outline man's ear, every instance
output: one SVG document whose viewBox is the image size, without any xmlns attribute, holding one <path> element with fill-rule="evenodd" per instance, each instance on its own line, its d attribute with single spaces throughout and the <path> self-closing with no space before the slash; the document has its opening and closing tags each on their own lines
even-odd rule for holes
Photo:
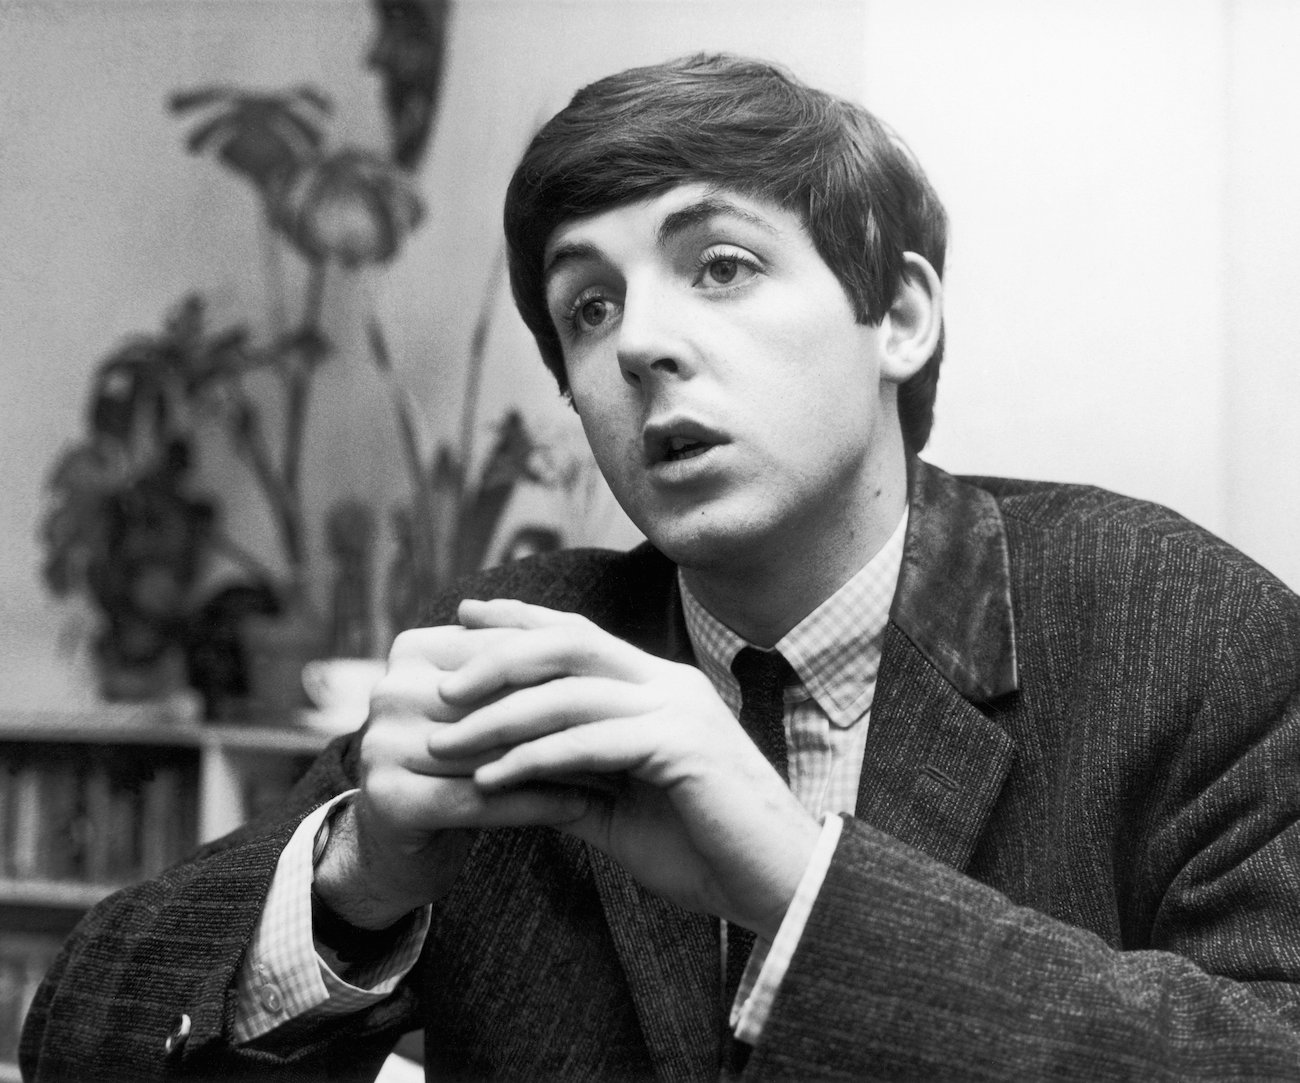
<svg viewBox="0 0 1300 1083">
<path fill-rule="evenodd" d="M 883 322 L 884 335 L 881 377 L 893 383 L 902 384 L 922 368 L 937 348 L 942 330 L 942 283 L 931 264 L 924 257 L 911 252 L 905 252 L 903 274 L 897 294 Z"/>
</svg>

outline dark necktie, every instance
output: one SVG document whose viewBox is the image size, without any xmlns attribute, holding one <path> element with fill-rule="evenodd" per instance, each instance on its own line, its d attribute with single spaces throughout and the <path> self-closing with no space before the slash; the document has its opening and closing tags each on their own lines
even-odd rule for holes
<svg viewBox="0 0 1300 1083">
<path fill-rule="evenodd" d="M 746 647 L 737 654 L 730 669 L 740 684 L 741 698 L 740 724 L 784 780 L 788 780 L 787 754 L 784 725 L 783 689 L 796 678 L 793 669 L 779 652 Z M 729 1012 L 753 945 L 754 934 L 743 926 L 727 923 L 726 987 L 724 994 L 724 1012 Z"/>
</svg>

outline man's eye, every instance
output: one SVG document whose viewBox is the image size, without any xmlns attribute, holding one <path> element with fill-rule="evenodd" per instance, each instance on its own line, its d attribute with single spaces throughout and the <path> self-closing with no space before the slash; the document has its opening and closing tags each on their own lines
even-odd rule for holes
<svg viewBox="0 0 1300 1083">
<path fill-rule="evenodd" d="M 719 252 L 705 252 L 699 263 L 699 269 L 696 284 L 708 287 L 726 287 L 742 283 L 759 271 L 755 263 L 739 254 L 728 251 Z"/>
<path fill-rule="evenodd" d="M 578 307 L 575 316 L 577 322 L 583 327 L 592 328 L 600 325 L 608 318 L 609 310 L 607 302 L 600 298 L 594 298 L 581 303 Z"/>
<path fill-rule="evenodd" d="M 712 261 L 706 269 L 706 275 L 719 284 L 729 284 L 735 279 L 740 269 L 738 261 L 732 258 L 720 258 Z"/>
<path fill-rule="evenodd" d="M 585 334 L 599 329 L 616 316 L 616 303 L 593 288 L 581 292 L 572 302 L 563 315 L 563 322 L 572 334 Z"/>
</svg>

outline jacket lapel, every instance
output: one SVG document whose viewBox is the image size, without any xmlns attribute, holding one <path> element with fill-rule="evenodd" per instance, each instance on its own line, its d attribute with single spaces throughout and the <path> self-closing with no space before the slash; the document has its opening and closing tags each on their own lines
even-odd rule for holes
<svg viewBox="0 0 1300 1083">
<path fill-rule="evenodd" d="M 718 925 L 713 917 L 687 912 L 645 890 L 619 865 L 594 847 L 588 847 L 592 868 L 610 928 L 658 1078 L 668 1080 L 717 1078 L 722 1020 Z M 615 593 L 607 612 L 592 615 L 596 622 L 645 650 L 674 661 L 694 662 L 677 589 L 675 565 L 647 545 L 630 553 L 623 590 Z"/>
<path fill-rule="evenodd" d="M 628 982 L 657 1077 L 664 1080 L 695 1080 L 716 1077 L 718 1071 L 721 1025 L 718 925 L 710 916 L 690 913 L 646 891 L 610 858 L 593 848 L 590 852 L 592 867 L 617 951 Z"/>
<path fill-rule="evenodd" d="M 1011 738 L 980 708 L 1017 690 L 1018 678 L 1008 556 L 1001 515 L 991 496 L 915 459 L 909 464 L 910 514 L 900 578 L 885 635 L 858 796 L 857 816 L 956 869 L 965 867 L 1004 782 L 1015 752 Z"/>
<path fill-rule="evenodd" d="M 951 867 L 964 869 L 1004 782 L 1013 757 L 1013 744 L 1006 732 L 963 697 L 893 623 L 886 630 L 876 698 L 864 755 L 856 816 Z"/>
</svg>

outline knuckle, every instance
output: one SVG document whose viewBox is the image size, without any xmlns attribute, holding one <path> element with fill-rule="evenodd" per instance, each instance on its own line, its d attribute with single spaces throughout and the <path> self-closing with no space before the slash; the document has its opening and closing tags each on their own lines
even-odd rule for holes
<svg viewBox="0 0 1300 1083">
<path fill-rule="evenodd" d="M 681 663 L 673 663 L 673 668 L 670 672 L 670 680 L 682 686 L 692 693 L 703 693 L 706 689 L 713 692 L 713 686 L 706 674 L 700 669 L 695 666 Z"/>
<path fill-rule="evenodd" d="M 594 626 L 589 624 L 585 626 L 574 624 L 563 627 L 559 637 L 559 648 L 563 661 L 575 669 L 585 669 L 593 664 L 598 656 L 599 641 Z"/>
<path fill-rule="evenodd" d="M 372 720 L 399 715 L 407 715 L 418 709 L 421 691 L 429 685 L 432 674 L 428 672 L 414 673 L 408 670 L 391 672 L 379 681 L 371 692 L 370 703 L 370 716 Z"/>
<path fill-rule="evenodd" d="M 427 637 L 427 629 L 408 629 L 400 631 L 394 638 L 390 651 L 390 658 L 395 661 L 399 659 L 418 657 L 422 655 L 421 645 Z"/>
<path fill-rule="evenodd" d="M 513 622 L 523 622 L 531 615 L 532 607 L 520 599 L 503 599 L 501 603 L 507 617 Z"/>
<path fill-rule="evenodd" d="M 390 664 L 405 662 L 424 662 L 439 665 L 451 665 L 460 661 L 465 651 L 465 639 L 466 629 L 457 625 L 441 625 L 432 627 L 404 629 L 395 636 L 389 654 Z"/>
</svg>

